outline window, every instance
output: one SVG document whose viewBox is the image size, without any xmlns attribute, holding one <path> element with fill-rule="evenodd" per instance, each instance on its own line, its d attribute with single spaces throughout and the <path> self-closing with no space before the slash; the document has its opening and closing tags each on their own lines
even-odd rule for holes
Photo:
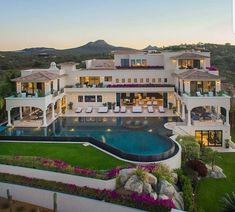
<svg viewBox="0 0 235 212">
<path fill-rule="evenodd" d="M 141 59 L 137 59 L 136 62 L 137 67 L 138 66 L 141 65 Z"/>
<path fill-rule="evenodd" d="M 104 79 L 104 81 L 109 82 L 113 81 L 112 80 L 112 76 L 105 76 Z"/>
<path fill-rule="evenodd" d="M 119 83 L 119 79 L 116 79 L 116 83 Z"/>
<path fill-rule="evenodd" d="M 204 130 L 202 131 L 195 131 L 195 138 L 198 142 L 202 143 L 207 146 L 222 146 L 222 131 L 216 130 Z"/>
<path fill-rule="evenodd" d="M 131 66 L 135 66 L 135 59 L 132 59 L 131 62 Z"/>
<path fill-rule="evenodd" d="M 134 78 L 134 83 L 137 83 L 137 78 Z"/>
<path fill-rule="evenodd" d="M 149 78 L 146 78 L 146 83 L 149 83 Z"/>
<path fill-rule="evenodd" d="M 131 78 L 128 78 L 128 83 L 131 83 Z"/>
<path fill-rule="evenodd" d="M 161 78 L 158 78 L 158 83 L 161 83 Z"/>
<path fill-rule="evenodd" d="M 102 102 L 102 95 L 97 95 L 97 102 Z"/>
<path fill-rule="evenodd" d="M 121 67 L 129 67 L 129 59 L 121 59 Z"/>
<path fill-rule="evenodd" d="M 125 78 L 122 78 L 122 83 L 125 83 Z"/>
<path fill-rule="evenodd" d="M 156 81 L 156 79 L 154 77 L 152 80 L 152 83 L 155 83 Z"/>
<path fill-rule="evenodd" d="M 147 66 L 147 60 L 146 59 L 142 59 L 142 64 L 143 66 Z"/>
<path fill-rule="evenodd" d="M 61 90 L 60 89 L 60 79 L 57 79 L 57 91 Z"/>
<path fill-rule="evenodd" d="M 95 98 L 96 100 L 95 96 L 91 95 L 87 96 L 85 96 L 85 102 L 95 102 Z"/>
<path fill-rule="evenodd" d="M 140 83 L 143 83 L 143 78 L 140 78 Z"/>
<path fill-rule="evenodd" d="M 78 96 L 78 102 L 83 102 L 83 96 Z"/>
<path fill-rule="evenodd" d="M 167 83 L 167 78 L 164 78 L 164 83 Z"/>
</svg>

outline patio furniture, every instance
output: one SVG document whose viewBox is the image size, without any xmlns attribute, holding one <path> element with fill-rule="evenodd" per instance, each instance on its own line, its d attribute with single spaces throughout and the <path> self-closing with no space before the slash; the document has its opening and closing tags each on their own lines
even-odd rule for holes
<svg viewBox="0 0 235 212">
<path fill-rule="evenodd" d="M 77 110 L 76 108 L 75 113 L 81 113 L 82 112 L 82 108 L 81 107 L 77 107 Z"/>
<path fill-rule="evenodd" d="M 91 107 L 87 107 L 86 112 L 87 113 L 91 113 L 93 110 L 93 108 Z"/>
<path fill-rule="evenodd" d="M 158 102 L 157 101 L 153 101 L 153 105 L 156 106 L 158 105 Z"/>
<path fill-rule="evenodd" d="M 147 108 L 149 113 L 153 113 L 154 111 L 153 106 L 148 106 Z"/>
<path fill-rule="evenodd" d="M 147 101 L 147 106 L 151 106 L 152 105 L 152 101 Z"/>
<path fill-rule="evenodd" d="M 165 111 L 163 107 L 164 106 L 159 106 L 158 110 L 159 110 L 160 113 L 165 113 Z"/>
<path fill-rule="evenodd" d="M 213 95 L 214 97 L 213 92 L 208 92 L 208 96 L 211 97 L 213 97 Z"/>
<path fill-rule="evenodd" d="M 106 106 L 101 106 L 100 108 L 99 106 L 98 113 L 107 113 L 108 111 L 108 107 Z"/>
<path fill-rule="evenodd" d="M 140 106 L 133 106 L 132 111 L 134 113 L 142 113 L 142 107 Z"/>
<path fill-rule="evenodd" d="M 119 106 L 115 106 L 114 110 L 112 111 L 115 113 L 119 113 L 120 111 L 120 107 Z"/>
<path fill-rule="evenodd" d="M 125 106 L 121 106 L 120 112 L 122 113 L 126 113 L 126 107 Z"/>
<path fill-rule="evenodd" d="M 196 94 L 197 96 L 201 97 L 202 95 L 200 91 L 197 91 Z"/>
</svg>

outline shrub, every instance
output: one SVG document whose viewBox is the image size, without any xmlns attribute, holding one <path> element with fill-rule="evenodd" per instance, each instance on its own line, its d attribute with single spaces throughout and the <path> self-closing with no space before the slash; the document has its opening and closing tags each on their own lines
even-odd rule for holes
<svg viewBox="0 0 235 212">
<path fill-rule="evenodd" d="M 198 142 L 196 141 L 194 137 L 190 136 L 178 136 L 176 140 L 178 141 L 182 148 L 182 160 L 185 164 L 188 160 L 197 159 L 198 159 L 200 154 L 200 146 Z"/>
<path fill-rule="evenodd" d="M 233 192 L 230 194 L 226 193 L 224 197 L 222 199 L 222 206 L 223 204 L 222 211 L 225 212 L 230 212 L 235 211 L 235 193 Z"/>
<path fill-rule="evenodd" d="M 145 180 L 145 170 L 141 168 L 137 168 L 135 171 L 135 175 L 137 176 L 140 181 L 144 182 Z"/>
<path fill-rule="evenodd" d="M 206 177 L 208 173 L 207 167 L 206 166 L 202 161 L 198 160 L 190 160 L 189 162 L 188 160 L 187 166 L 191 168 L 192 169 L 197 172 L 200 177 Z"/>
<path fill-rule="evenodd" d="M 194 211 L 194 207 L 193 194 L 193 190 L 191 182 L 189 177 L 188 177 L 184 175 L 182 170 L 177 170 L 178 177 L 179 183 L 182 189 L 183 193 L 184 204 L 185 208 L 184 209 L 190 212 Z"/>
<path fill-rule="evenodd" d="M 158 178 L 158 179 L 162 179 L 166 180 L 171 183 L 175 182 L 174 181 L 173 176 L 172 178 L 172 173 L 170 169 L 167 165 L 163 164 L 158 164 L 157 168 L 156 169 L 152 171 L 152 174 Z"/>
</svg>

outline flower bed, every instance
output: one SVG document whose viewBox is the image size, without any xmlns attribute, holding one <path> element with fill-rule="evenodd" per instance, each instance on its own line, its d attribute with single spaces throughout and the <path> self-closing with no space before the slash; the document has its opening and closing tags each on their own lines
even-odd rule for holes
<svg viewBox="0 0 235 212">
<path fill-rule="evenodd" d="M 138 194 L 134 192 L 127 194 L 121 193 L 114 191 L 94 189 L 86 187 L 79 187 L 75 185 L 71 184 L 66 184 L 58 182 L 44 180 L 31 178 L 15 175 L 6 174 L 0 173 L 0 182 L 10 183 L 22 185 L 37 188 L 51 190 L 56 192 L 60 192 L 94 199 L 112 203 L 117 204 L 125 205 L 125 206 L 137 208 L 142 209 L 148 211 L 156 211 L 161 212 L 170 211 L 171 208 L 175 208 L 174 204 L 173 204 L 172 200 L 168 200 L 158 199 L 154 200 L 151 196 L 144 194 Z"/>
<path fill-rule="evenodd" d="M 34 168 L 44 170 L 59 172 L 69 174 L 94 178 L 102 179 L 106 180 L 114 178 L 118 175 L 120 170 L 124 168 L 139 167 L 140 167 L 146 170 L 151 171 L 154 169 L 156 169 L 157 165 L 156 164 L 140 165 L 131 165 L 124 167 L 117 167 L 110 170 L 105 170 L 101 171 L 84 168 L 82 168 L 78 166 L 73 166 L 63 161 L 59 160 L 54 160 L 46 158 L 41 157 L 25 156 L 0 156 L 0 164 L 10 165 L 21 166 L 21 167 Z"/>
</svg>

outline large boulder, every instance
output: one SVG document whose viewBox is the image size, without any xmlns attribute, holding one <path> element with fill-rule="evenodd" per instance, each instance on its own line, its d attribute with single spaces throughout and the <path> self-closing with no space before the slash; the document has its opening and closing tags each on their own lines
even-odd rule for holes
<svg viewBox="0 0 235 212">
<path fill-rule="evenodd" d="M 148 183 L 152 185 L 156 185 L 157 183 L 157 179 L 153 174 L 146 172 L 145 177 L 145 182 Z"/>
<path fill-rule="evenodd" d="M 216 178 L 217 179 L 222 178 L 226 178 L 226 176 L 223 172 L 222 168 L 221 168 L 218 166 L 214 165 L 213 169 L 211 168 L 213 167 L 207 164 L 206 166 L 208 170 L 208 177 Z"/>
<path fill-rule="evenodd" d="M 172 184 L 165 180 L 160 180 L 158 184 L 158 191 L 159 195 L 163 194 L 169 197 L 172 197 L 174 194 L 175 193 L 177 192 Z"/>
<path fill-rule="evenodd" d="M 139 193 L 139 194 L 143 192 L 143 187 L 144 183 L 135 175 L 132 175 L 127 181 L 125 184 L 124 189 L 135 192 Z"/>
<path fill-rule="evenodd" d="M 173 202 L 177 209 L 185 210 L 184 209 L 184 203 L 183 196 L 182 192 L 177 192 L 175 193 L 174 194 L 174 195 L 172 199 Z"/>
<path fill-rule="evenodd" d="M 184 203 L 182 194 L 179 192 L 177 192 L 178 188 L 176 191 L 175 185 L 173 185 L 167 181 L 165 180 L 160 180 L 158 187 L 159 197 L 159 198 L 164 199 L 172 199 L 173 203 L 175 204 L 176 208 L 183 210 L 184 208 Z"/>
<path fill-rule="evenodd" d="M 147 194 L 150 194 L 152 191 L 152 186 L 148 183 L 144 182 L 143 187 L 143 192 Z"/>
<path fill-rule="evenodd" d="M 178 181 L 178 177 L 177 173 L 173 172 L 171 174 L 174 184 L 177 184 Z"/>
<path fill-rule="evenodd" d="M 125 184 L 129 178 L 133 175 L 136 170 L 136 168 L 131 168 L 129 169 L 123 169 L 119 171 L 119 179 L 122 186 L 125 185 Z"/>
</svg>

